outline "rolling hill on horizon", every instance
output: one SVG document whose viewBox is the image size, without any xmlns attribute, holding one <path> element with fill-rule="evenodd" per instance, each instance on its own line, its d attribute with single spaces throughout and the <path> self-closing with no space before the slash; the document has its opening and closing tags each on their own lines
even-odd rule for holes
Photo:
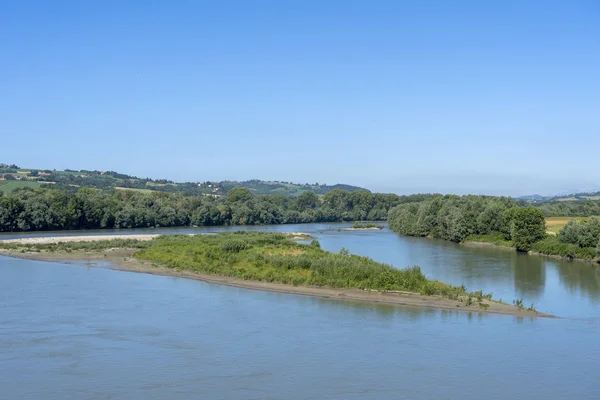
<svg viewBox="0 0 600 400">
<path fill-rule="evenodd" d="M 21 168 L 14 164 L 0 164 L 0 191 L 11 191 L 23 187 L 48 187 L 69 190 L 76 190 L 80 187 L 90 187 L 108 190 L 112 189 L 121 190 L 156 191 L 193 195 L 224 196 L 227 191 L 235 187 L 248 188 L 254 195 L 270 194 L 281 195 L 287 197 L 296 197 L 305 191 L 312 191 L 318 195 L 322 195 L 334 189 L 342 189 L 350 192 L 367 189 L 356 186 L 344 184 L 329 185 L 316 183 L 312 184 L 306 183 L 302 184 L 283 181 L 266 181 L 255 179 L 243 181 L 213 181 L 177 182 L 166 179 L 160 179 L 142 178 L 112 171 L 84 170 L 58 170 Z"/>
</svg>

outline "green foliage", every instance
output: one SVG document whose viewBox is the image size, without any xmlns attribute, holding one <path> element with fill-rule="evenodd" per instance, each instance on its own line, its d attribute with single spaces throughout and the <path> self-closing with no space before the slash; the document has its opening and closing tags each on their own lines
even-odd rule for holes
<svg viewBox="0 0 600 400">
<path fill-rule="evenodd" d="M 600 238 L 596 247 L 597 256 L 600 260 Z"/>
<path fill-rule="evenodd" d="M 306 191 L 299 195 L 296 200 L 296 205 L 299 211 L 304 211 L 317 208 L 319 204 L 319 198 L 314 192 L 310 191 Z"/>
<path fill-rule="evenodd" d="M 319 241 L 317 239 L 313 239 L 310 244 L 310 246 L 318 248 L 321 248 Z"/>
<path fill-rule="evenodd" d="M 504 213 L 517 205 L 514 200 L 503 197 L 438 195 L 420 202 L 401 204 L 391 209 L 388 216 L 388 222 L 391 229 L 398 233 L 411 236 L 431 236 L 456 242 L 460 242 L 472 235 L 485 235 L 500 230 L 504 222 Z"/>
<path fill-rule="evenodd" d="M 236 232 L 211 235 L 184 236 L 174 235 L 164 236 L 154 239 L 150 246 L 136 253 L 136 257 L 173 268 L 207 274 L 233 277 L 243 279 L 299 285 L 316 286 L 326 286 L 336 288 L 355 288 L 369 290 L 390 290 L 415 292 L 430 295 L 438 295 L 454 298 L 467 295 L 463 287 L 457 287 L 426 279 L 418 266 L 401 270 L 374 261 L 368 258 L 352 255 L 344 248 L 338 255 L 321 250 L 318 246 L 297 244 L 284 234 L 260 232 Z"/>
<path fill-rule="evenodd" d="M 40 183 L 31 181 L 21 180 L 9 180 L 7 181 L 0 181 L 0 192 L 4 192 L 7 193 L 15 191 L 19 189 L 29 188 L 34 189 L 40 187 Z"/>
<path fill-rule="evenodd" d="M 500 232 L 494 232 L 489 234 L 483 235 L 472 235 L 467 237 L 463 242 L 474 242 L 491 243 L 497 246 L 510 247 L 514 246 L 510 240 L 506 240 L 504 234 Z"/>
<path fill-rule="evenodd" d="M 521 298 L 513 300 L 513 305 L 519 309 L 522 310 L 524 309 L 523 300 L 524 299 Z"/>
<path fill-rule="evenodd" d="M 4 179 L 8 181 L 11 180 L 16 180 L 16 178 L 11 174 L 5 174 L 4 177 Z"/>
<path fill-rule="evenodd" d="M 380 225 L 374 223 L 357 221 L 353 225 L 353 229 L 380 229 L 384 228 Z"/>
<path fill-rule="evenodd" d="M 227 203 L 245 202 L 251 199 L 252 198 L 252 194 L 249 189 L 245 188 L 233 188 L 227 192 Z"/>
<path fill-rule="evenodd" d="M 512 218 L 510 222 L 512 240 L 515 247 L 518 251 L 529 251 L 534 243 L 543 239 L 546 235 L 545 217 L 541 211 L 534 207 L 517 207 L 512 214 Z"/>
<path fill-rule="evenodd" d="M 298 208 L 298 202 L 279 195 L 265 195 L 253 196 L 245 189 L 235 189 L 228 199 L 205 196 L 186 196 L 155 191 L 108 191 L 89 188 L 80 188 L 76 190 L 35 189 L 22 189 L 9 192 L 0 198 L 0 232 L 73 229 L 134 228 L 189 226 L 243 225 L 349 221 L 365 215 L 385 219 L 390 208 L 400 203 L 424 198 L 420 196 L 400 196 L 362 192 L 355 195 L 339 190 L 334 191 L 338 196 L 348 199 L 348 203 L 336 202 L 338 208 L 320 201 L 314 202 L 314 194 L 305 195 L 301 212 Z M 0 191 L 8 185 L 18 185 L 27 184 L 39 186 L 38 182 L 24 181 L 0 181 Z"/>
<path fill-rule="evenodd" d="M 554 236 L 547 236 L 544 240 L 534 243 L 531 248 L 532 251 L 547 255 L 554 255 L 572 259 L 581 259 L 592 260 L 596 255 L 596 250 L 592 247 L 580 247 L 579 245 L 561 242 L 559 239 Z"/>
<path fill-rule="evenodd" d="M 576 244 L 581 247 L 594 247 L 600 239 L 600 218 L 597 217 L 593 217 L 587 220 L 579 222 L 572 220 L 567 223 L 558 233 L 558 237 L 561 242 L 566 243 Z"/>
<path fill-rule="evenodd" d="M 244 241 L 235 239 L 237 240 L 226 240 L 222 242 L 220 246 L 222 251 L 232 253 L 237 253 L 248 248 L 248 243 Z"/>
<path fill-rule="evenodd" d="M 546 217 L 583 217 L 596 216 L 600 215 L 600 200 L 595 200 L 583 199 L 585 200 L 569 201 L 552 201 L 543 203 L 536 206 L 543 212 Z"/>
</svg>

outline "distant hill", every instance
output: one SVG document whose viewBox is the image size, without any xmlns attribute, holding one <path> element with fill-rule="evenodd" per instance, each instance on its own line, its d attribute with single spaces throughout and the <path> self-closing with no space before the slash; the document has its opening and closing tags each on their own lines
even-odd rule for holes
<svg viewBox="0 0 600 400">
<path fill-rule="evenodd" d="M 73 191 L 81 187 L 91 187 L 100 189 L 111 190 L 159 191 L 189 195 L 224 196 L 227 191 L 234 187 L 241 187 L 249 189 L 253 194 L 277 194 L 287 197 L 295 197 L 306 191 L 312 191 L 320 195 L 324 194 L 333 189 L 341 189 L 349 191 L 367 190 L 359 187 L 342 184 L 331 185 L 321 184 L 299 184 L 288 182 L 252 180 L 247 181 L 197 182 L 176 182 L 164 179 L 141 178 L 112 171 L 68 170 L 41 170 L 20 168 L 15 165 L 0 164 L 0 191 L 10 191 L 22 187 L 50 187 Z"/>
<path fill-rule="evenodd" d="M 549 199 L 549 197 L 539 195 L 535 194 L 536 195 L 531 195 L 516 197 L 517 200 L 522 200 L 528 202 L 538 202 L 543 201 Z"/>
<path fill-rule="evenodd" d="M 600 190 L 595 192 L 585 192 L 579 193 L 565 194 L 553 196 L 548 196 L 532 195 L 516 197 L 516 199 L 529 203 L 554 202 L 566 202 L 577 201 L 596 200 L 600 200 Z"/>
<path fill-rule="evenodd" d="M 577 193 L 565 195 L 557 196 L 553 197 L 548 200 L 555 201 L 569 201 L 592 200 L 600 200 L 600 190 L 595 192 L 589 192 Z"/>
<path fill-rule="evenodd" d="M 332 185 L 320 184 L 299 184 L 288 182 L 272 181 L 250 180 L 248 181 L 224 181 L 216 183 L 217 186 L 222 188 L 225 192 L 234 187 L 242 187 L 247 188 L 255 194 L 277 194 L 289 197 L 296 197 L 306 191 L 312 191 L 317 194 L 322 195 L 334 189 L 342 189 L 350 192 L 360 190 L 367 190 L 356 186 L 341 184 Z"/>
</svg>

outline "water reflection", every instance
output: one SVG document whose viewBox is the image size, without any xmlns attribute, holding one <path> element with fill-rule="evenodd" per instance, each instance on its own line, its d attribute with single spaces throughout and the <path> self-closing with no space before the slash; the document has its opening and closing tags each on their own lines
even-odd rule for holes
<svg viewBox="0 0 600 400">
<path fill-rule="evenodd" d="M 561 284 L 565 287 L 570 294 L 583 294 L 595 302 L 600 301 L 600 266 L 575 262 L 561 262 L 557 263 L 548 263 L 554 265 L 559 276 Z"/>
<path fill-rule="evenodd" d="M 514 279 L 514 285 L 516 294 L 518 298 L 539 298 L 543 294 L 546 278 L 545 260 L 540 257 L 523 254 L 513 253 L 511 260 L 511 267 Z"/>
</svg>

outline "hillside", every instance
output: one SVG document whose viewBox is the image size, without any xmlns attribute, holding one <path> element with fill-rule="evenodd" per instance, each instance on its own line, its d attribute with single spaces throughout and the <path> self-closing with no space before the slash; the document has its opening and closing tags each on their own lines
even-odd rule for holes
<svg viewBox="0 0 600 400">
<path fill-rule="evenodd" d="M 287 197 L 296 197 L 305 191 L 312 191 L 320 195 L 324 194 L 334 189 L 342 189 L 350 192 L 365 189 L 354 186 L 342 184 L 331 185 L 321 184 L 299 184 L 288 182 L 252 180 L 247 181 L 197 182 L 176 182 L 164 179 L 141 178 L 112 171 L 68 170 L 41 170 L 21 168 L 15 165 L 0 164 L 0 191 L 8 192 L 21 187 L 50 187 L 73 191 L 80 187 L 91 187 L 100 189 L 119 190 L 158 191 L 188 195 L 223 196 L 230 189 L 234 187 L 241 187 L 249 189 L 254 195 L 269 194 L 275 194 Z"/>
<path fill-rule="evenodd" d="M 530 204 L 534 203 L 555 202 L 571 202 L 593 200 L 600 200 L 600 191 L 596 191 L 594 192 L 584 192 L 568 194 L 552 196 L 548 196 L 532 195 L 516 197 L 516 199 Z"/>
</svg>

